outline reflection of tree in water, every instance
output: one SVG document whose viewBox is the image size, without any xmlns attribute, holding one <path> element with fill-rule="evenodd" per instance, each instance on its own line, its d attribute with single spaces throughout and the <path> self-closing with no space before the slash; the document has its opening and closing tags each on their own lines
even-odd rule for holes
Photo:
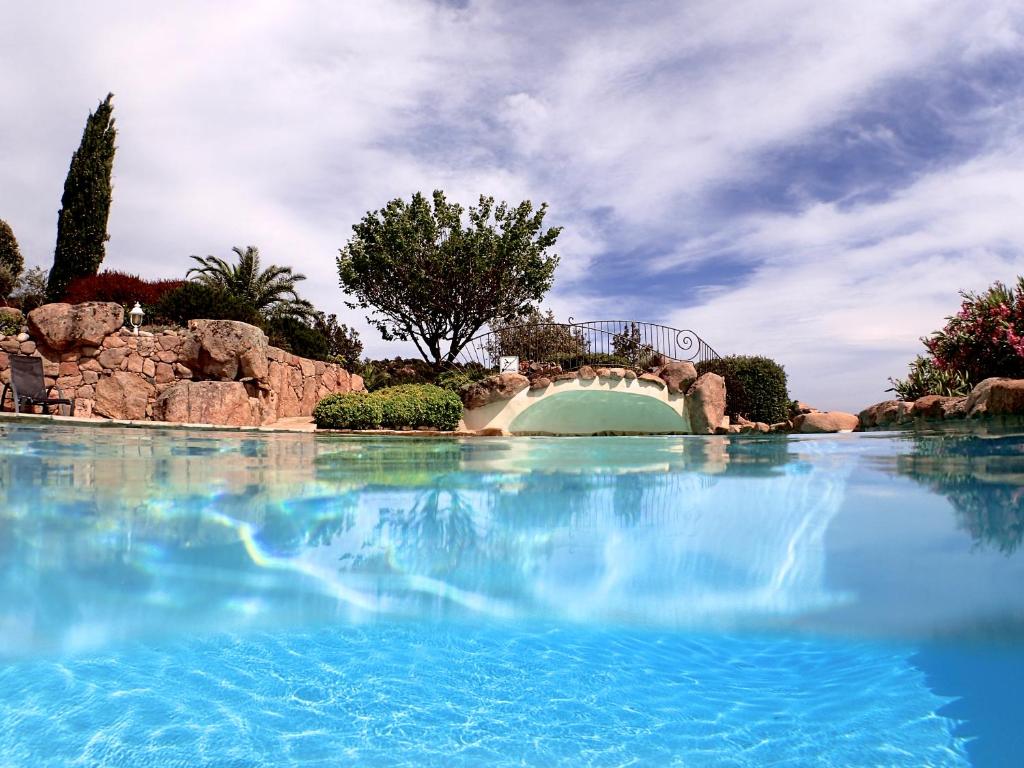
<svg viewBox="0 0 1024 768">
<path fill-rule="evenodd" d="M 915 437 L 913 454 L 898 457 L 898 470 L 948 498 L 956 511 L 958 526 L 970 534 L 977 544 L 992 547 L 1008 555 L 1016 551 L 1024 538 L 1024 438 L 1017 436 L 993 437 L 972 435 Z"/>
<path fill-rule="evenodd" d="M 380 543 L 389 545 L 393 557 L 404 569 L 421 575 L 446 576 L 459 567 L 466 556 L 482 548 L 473 508 L 458 491 L 436 487 L 417 492 L 412 507 L 381 507 L 376 528 Z M 353 565 L 360 564 L 357 558 Z"/>
</svg>

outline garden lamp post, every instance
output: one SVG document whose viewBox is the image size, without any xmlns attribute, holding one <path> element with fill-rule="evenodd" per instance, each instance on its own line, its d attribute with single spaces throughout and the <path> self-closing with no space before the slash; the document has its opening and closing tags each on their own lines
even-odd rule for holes
<svg viewBox="0 0 1024 768">
<path fill-rule="evenodd" d="M 136 302 L 134 307 L 130 310 L 129 315 L 130 321 L 134 330 L 134 335 L 138 336 L 140 327 L 143 321 L 145 314 L 138 301 Z"/>
</svg>

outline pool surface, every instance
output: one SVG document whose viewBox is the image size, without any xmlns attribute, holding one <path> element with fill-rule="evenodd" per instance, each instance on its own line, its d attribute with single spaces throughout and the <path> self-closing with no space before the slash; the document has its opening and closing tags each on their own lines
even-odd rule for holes
<svg viewBox="0 0 1024 768">
<path fill-rule="evenodd" d="M 879 434 L 759 439 L 712 437 L 421 439 L 73 427 L 0 422 L 0 766 L 473 766 L 1017 766 L 1024 750 L 1024 437 L 1013 434 Z"/>
</svg>

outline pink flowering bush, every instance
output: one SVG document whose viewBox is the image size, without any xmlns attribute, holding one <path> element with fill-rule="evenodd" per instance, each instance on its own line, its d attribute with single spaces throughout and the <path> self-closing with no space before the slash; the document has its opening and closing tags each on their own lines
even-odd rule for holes
<svg viewBox="0 0 1024 768">
<path fill-rule="evenodd" d="M 1024 277 L 1019 277 L 1013 288 L 998 281 L 980 295 L 963 291 L 960 311 L 947 319 L 944 328 L 923 339 L 928 355 L 914 360 L 907 380 L 892 380 L 894 390 L 905 399 L 915 399 L 926 394 L 964 394 L 983 379 L 994 376 L 1024 378 Z"/>
</svg>

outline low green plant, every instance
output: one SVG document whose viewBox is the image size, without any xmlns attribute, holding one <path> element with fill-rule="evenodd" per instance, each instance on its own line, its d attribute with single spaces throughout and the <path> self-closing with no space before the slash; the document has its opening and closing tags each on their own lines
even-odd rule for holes
<svg viewBox="0 0 1024 768">
<path fill-rule="evenodd" d="M 532 361 L 559 364 L 565 370 L 572 370 L 587 365 L 593 367 L 633 367 L 632 361 L 628 358 L 620 355 L 604 353 L 570 353 L 549 355 L 547 360 Z"/>
<path fill-rule="evenodd" d="M 462 412 L 461 399 L 452 391 L 428 384 L 406 384 L 382 389 L 368 393 L 350 393 L 330 395 L 319 402 L 314 409 L 313 416 L 318 428 L 348 429 L 405 428 L 429 427 L 449 431 L 457 428 Z"/>
<path fill-rule="evenodd" d="M 6 313 L 0 313 L 0 334 L 8 336 L 12 335 L 16 335 L 20 333 L 22 328 L 22 319 L 14 315 Z"/>
<path fill-rule="evenodd" d="M 326 396 L 315 406 L 312 414 L 318 428 L 331 429 L 376 429 L 381 427 L 383 415 L 382 399 L 370 393 L 339 393 Z"/>
<path fill-rule="evenodd" d="M 888 379 L 893 386 L 885 391 L 894 391 L 901 400 L 910 401 L 928 395 L 959 396 L 968 395 L 972 387 L 967 373 L 953 370 L 945 370 L 938 367 L 932 358 L 919 355 L 910 365 L 906 379 Z"/>
<path fill-rule="evenodd" d="M 481 380 L 492 374 L 491 371 L 481 368 L 467 368 L 465 369 L 453 369 L 444 371 L 437 376 L 435 383 L 437 386 L 455 393 L 459 393 L 465 386 Z"/>
<path fill-rule="evenodd" d="M 787 418 L 791 402 L 787 388 L 787 377 L 783 367 L 769 358 L 761 356 L 744 356 L 736 355 L 698 363 L 696 367 L 699 375 L 710 372 L 717 373 L 725 379 L 726 389 L 726 413 L 733 417 L 739 416 L 750 420 L 769 424 L 783 421 Z"/>
</svg>

